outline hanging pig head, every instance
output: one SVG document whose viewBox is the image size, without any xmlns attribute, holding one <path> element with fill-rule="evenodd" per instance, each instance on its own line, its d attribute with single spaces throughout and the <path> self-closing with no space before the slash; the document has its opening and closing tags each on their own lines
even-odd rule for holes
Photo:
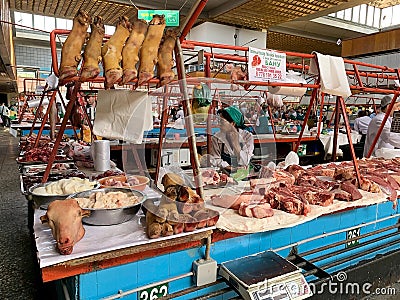
<svg viewBox="0 0 400 300">
<path fill-rule="evenodd" d="M 55 200 L 49 204 L 46 215 L 40 217 L 41 223 L 48 223 L 52 231 L 52 234 L 57 243 L 57 247 L 60 253 L 60 254 L 67 255 L 72 253 L 74 245 L 80 240 L 81 240 L 85 233 L 82 223 L 82 218 L 90 215 L 90 211 L 82 209 L 80 207 L 75 199 L 69 199 L 65 200 Z"/>
</svg>

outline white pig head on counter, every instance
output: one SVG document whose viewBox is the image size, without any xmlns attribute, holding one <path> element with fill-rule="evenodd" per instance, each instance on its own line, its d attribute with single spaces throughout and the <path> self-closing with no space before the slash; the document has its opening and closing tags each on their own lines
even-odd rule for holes
<svg viewBox="0 0 400 300">
<path fill-rule="evenodd" d="M 85 233 L 82 223 L 82 218 L 90 215 L 90 211 L 80 208 L 77 201 L 74 199 L 68 199 L 66 200 L 55 200 L 49 204 L 46 214 L 40 217 L 41 223 L 48 223 L 48 224 L 57 243 L 57 247 L 60 253 L 64 255 L 72 254 L 73 246 L 80 240 L 81 240 Z"/>
</svg>

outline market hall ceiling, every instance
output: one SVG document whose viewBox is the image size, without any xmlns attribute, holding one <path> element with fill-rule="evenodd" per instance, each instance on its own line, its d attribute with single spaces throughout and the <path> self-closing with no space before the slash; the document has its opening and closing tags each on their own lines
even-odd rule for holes
<svg viewBox="0 0 400 300">
<path fill-rule="evenodd" d="M 366 3 L 371 3 L 381 8 L 400 3 L 400 0 L 377 0 L 373 2 L 362 0 L 350 0 L 346 1 L 334 0 L 308 0 L 302 1 L 290 0 L 208 0 L 197 22 L 209 21 L 244 28 L 258 30 L 268 30 L 266 47 L 272 49 L 310 53 L 314 51 L 340 56 L 341 48 L 335 42 L 338 37 L 345 38 L 358 38 L 361 34 L 342 29 L 319 25 L 309 20 L 334 12 Z M 123 15 L 135 20 L 137 13 L 137 9 L 176 9 L 181 11 L 182 18 L 186 17 L 192 6 L 198 1 L 194 0 L 137 0 L 116 0 L 112 1 L 94 0 L 9 0 L 10 10 L 69 19 L 73 18 L 79 9 L 84 9 L 92 16 L 101 15 L 107 25 L 116 25 L 118 18 Z"/>
<path fill-rule="evenodd" d="M 267 47 L 271 49 L 309 53 L 313 51 L 317 51 L 333 55 L 340 55 L 341 47 L 334 45 L 338 37 L 342 39 L 361 37 L 360 33 L 353 32 L 349 35 L 348 30 L 337 28 L 332 31 L 332 27 L 319 25 L 308 20 L 347 8 L 370 2 L 366 0 L 275 0 L 208 0 L 204 9 L 197 22 L 209 21 L 244 28 L 258 30 L 267 30 L 276 33 L 268 39 Z M 98 0 L 10 0 L 10 9 L 13 10 L 63 18 L 72 19 L 81 8 L 86 11 L 92 16 L 101 15 L 107 25 L 116 25 L 119 17 L 124 15 L 132 20 L 136 18 L 137 9 L 173 9 L 180 10 L 182 18 L 186 17 L 191 7 L 198 1 L 194 0 L 160 0 L 156 1 L 146 0 L 116 0 L 112 1 Z M 377 6 L 382 7 L 397 4 L 400 0 L 377 0 L 372 3 Z M 286 23 L 291 30 L 287 30 Z"/>
</svg>

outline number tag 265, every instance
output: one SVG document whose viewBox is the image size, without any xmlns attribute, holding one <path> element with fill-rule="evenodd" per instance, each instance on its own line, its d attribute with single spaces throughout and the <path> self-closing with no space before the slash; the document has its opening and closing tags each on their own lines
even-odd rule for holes
<svg viewBox="0 0 400 300">
<path fill-rule="evenodd" d="M 159 285 L 153 287 L 142 290 L 138 292 L 138 299 L 143 300 L 152 300 L 157 299 L 164 296 L 168 295 L 168 283 L 163 284 Z"/>
</svg>

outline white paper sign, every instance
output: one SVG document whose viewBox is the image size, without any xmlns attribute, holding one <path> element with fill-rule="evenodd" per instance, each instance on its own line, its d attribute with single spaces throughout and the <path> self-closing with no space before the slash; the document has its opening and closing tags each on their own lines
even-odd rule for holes
<svg viewBox="0 0 400 300">
<path fill-rule="evenodd" d="M 248 63 L 249 81 L 261 81 L 265 82 L 270 81 L 284 81 L 286 78 L 286 54 L 274 51 L 260 49 L 249 47 L 249 59 Z"/>
</svg>

